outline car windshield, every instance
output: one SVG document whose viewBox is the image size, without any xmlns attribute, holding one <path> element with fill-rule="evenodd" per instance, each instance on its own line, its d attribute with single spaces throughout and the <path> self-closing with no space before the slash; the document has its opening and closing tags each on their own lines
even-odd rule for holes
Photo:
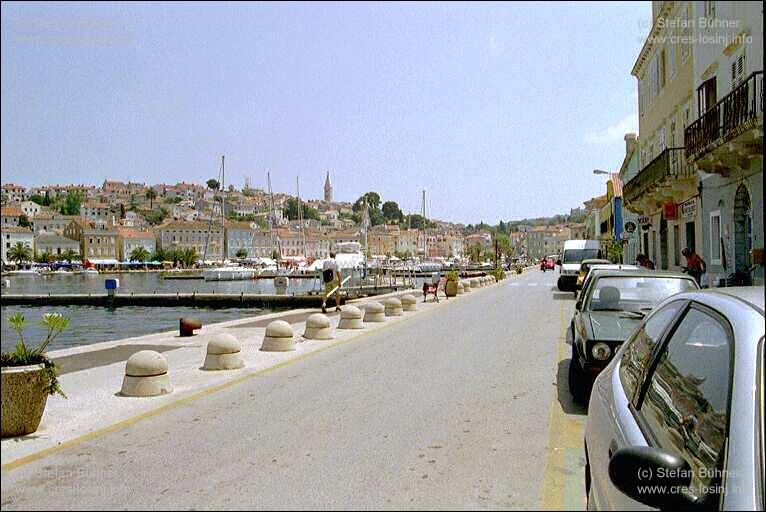
<svg viewBox="0 0 766 512">
<path fill-rule="evenodd" d="M 644 277 L 630 276 L 611 276 L 599 278 L 592 287 L 587 303 L 583 309 L 593 311 L 624 311 L 641 312 L 649 309 L 659 302 L 676 293 L 698 289 L 692 280 L 678 277 L 648 276 Z"/>
<path fill-rule="evenodd" d="M 600 249 L 570 249 L 565 251 L 564 250 L 563 263 L 566 264 L 570 264 L 579 263 L 586 259 L 591 259 L 598 258 L 600 254 Z"/>
</svg>

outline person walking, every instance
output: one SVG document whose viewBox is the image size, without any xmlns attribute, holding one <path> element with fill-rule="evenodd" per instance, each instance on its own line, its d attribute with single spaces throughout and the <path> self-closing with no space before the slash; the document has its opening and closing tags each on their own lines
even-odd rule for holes
<svg viewBox="0 0 766 512">
<path fill-rule="evenodd" d="M 682 255 L 686 258 L 687 263 L 686 267 L 682 267 L 684 271 L 693 277 L 701 287 L 701 277 L 706 271 L 706 262 L 694 251 L 688 248 L 684 248 L 682 251 Z"/>
<path fill-rule="evenodd" d="M 324 284 L 324 291 L 322 305 L 322 312 L 326 314 L 326 305 L 330 294 L 333 294 L 335 299 L 336 311 L 341 311 L 339 298 L 341 283 L 341 276 L 335 259 L 336 255 L 333 251 L 330 254 L 330 258 L 323 263 L 322 272 L 322 276 Z"/>
</svg>

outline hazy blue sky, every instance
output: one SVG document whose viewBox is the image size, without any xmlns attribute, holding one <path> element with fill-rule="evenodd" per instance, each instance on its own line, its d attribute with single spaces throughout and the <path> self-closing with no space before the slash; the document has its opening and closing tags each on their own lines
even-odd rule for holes
<svg viewBox="0 0 766 512">
<path fill-rule="evenodd" d="M 254 186 L 265 186 L 265 172 L 270 169 L 275 190 L 294 192 L 296 175 L 300 176 L 303 197 L 320 197 L 325 172 L 330 169 L 336 199 L 353 200 L 369 189 L 398 202 L 406 210 L 419 211 L 421 188 L 428 191 L 430 216 L 461 222 L 494 221 L 564 212 L 603 191 L 603 177 L 592 175 L 592 168 L 618 168 L 624 155 L 623 133 L 637 129 L 635 82 L 629 73 L 650 20 L 650 2 L 591 3 L 263 4 L 16 4 L 2 3 L 2 181 L 33 185 L 54 182 L 100 183 L 105 179 L 174 183 L 179 180 L 202 182 L 218 173 L 220 154 L 226 154 L 227 180 L 241 186 L 247 175 Z"/>
</svg>

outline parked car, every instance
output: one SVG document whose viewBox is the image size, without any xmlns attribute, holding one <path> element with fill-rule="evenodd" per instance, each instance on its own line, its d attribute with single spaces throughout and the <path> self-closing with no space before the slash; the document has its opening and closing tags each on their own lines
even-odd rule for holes
<svg viewBox="0 0 766 512">
<path fill-rule="evenodd" d="M 598 263 L 592 263 L 588 265 L 586 272 L 581 271 L 578 277 L 578 286 L 574 293 L 576 298 L 578 295 L 578 291 L 582 289 L 586 284 L 591 271 L 596 270 L 645 270 L 644 268 L 636 265 L 626 264 Z M 580 280 L 582 276 L 582 283 Z"/>
<path fill-rule="evenodd" d="M 674 294 L 699 288 L 695 280 L 686 274 L 667 272 L 648 272 L 641 270 L 593 270 L 576 304 L 570 330 L 572 345 L 572 354 L 568 378 L 569 390 L 576 402 L 583 403 L 588 399 L 593 381 L 597 374 L 604 369 L 620 346 L 632 333 L 646 314 L 658 303 Z"/>
<path fill-rule="evenodd" d="M 669 298 L 648 315 L 605 370 L 596 379 L 591 397 L 585 433 L 586 474 L 585 481 L 589 510 L 615 509 L 630 510 L 672 509 L 714 510 L 764 510 L 766 482 L 765 379 L 764 286 L 716 289 L 683 293 Z"/>
<path fill-rule="evenodd" d="M 544 273 L 547 270 L 555 270 L 556 263 L 556 259 L 555 258 L 551 256 L 547 256 L 541 260 L 541 269 Z"/>
<path fill-rule="evenodd" d="M 577 277 L 579 273 L 582 261 L 589 259 L 602 258 L 601 243 L 597 240 L 569 240 L 564 243 L 561 261 L 560 274 L 559 278 L 557 282 L 557 286 L 560 291 L 574 291 L 576 286 Z"/>
<path fill-rule="evenodd" d="M 607 265 L 611 264 L 611 261 L 605 259 L 596 258 L 592 259 L 586 259 L 581 262 L 581 264 L 576 283 L 576 291 L 581 289 L 586 276 L 592 265 L 598 265 L 600 264 Z"/>
</svg>

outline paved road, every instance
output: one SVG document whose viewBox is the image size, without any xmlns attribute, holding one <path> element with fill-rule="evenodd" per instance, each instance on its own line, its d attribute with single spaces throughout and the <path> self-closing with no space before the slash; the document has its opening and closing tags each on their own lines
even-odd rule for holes
<svg viewBox="0 0 766 512">
<path fill-rule="evenodd" d="M 574 306 L 570 295 L 553 292 L 555 274 L 534 271 L 423 314 L 301 360 L 254 379 L 72 447 L 2 475 L 2 509 L 231 509 L 375 509 L 521 509 L 555 504 L 582 506 L 578 451 L 557 445 L 568 436 L 578 442 L 576 429 L 582 418 L 557 388 L 557 374 L 564 372 L 562 334 Z"/>
</svg>

